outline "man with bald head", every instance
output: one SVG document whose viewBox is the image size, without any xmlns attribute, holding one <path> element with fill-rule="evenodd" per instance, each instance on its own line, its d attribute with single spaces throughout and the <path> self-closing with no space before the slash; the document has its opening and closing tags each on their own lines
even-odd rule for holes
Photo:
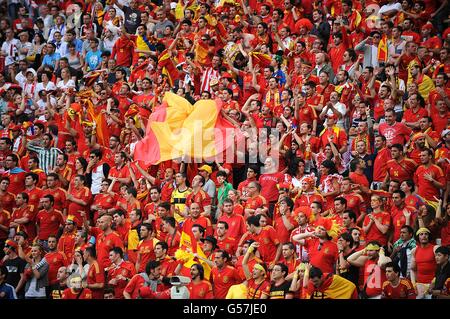
<svg viewBox="0 0 450 319">
<path fill-rule="evenodd" d="M 99 264 L 101 268 L 105 269 L 111 265 L 109 258 L 109 251 L 115 247 L 119 247 L 124 249 L 124 244 L 121 239 L 119 234 L 115 232 L 112 228 L 112 217 L 108 215 L 104 215 L 99 218 L 97 222 L 98 227 L 91 227 L 88 221 L 84 212 L 83 211 L 82 215 L 85 227 L 88 231 L 90 235 L 94 236 L 96 239 L 96 245 L 97 259 Z"/>
<path fill-rule="evenodd" d="M 311 74 L 316 76 L 318 77 L 321 72 L 326 72 L 329 76 L 329 80 L 331 84 L 334 80 L 334 73 L 333 69 L 329 63 L 327 61 L 327 57 L 325 53 L 323 52 L 319 52 L 315 54 L 315 59 L 316 65 L 312 71 Z"/>
<path fill-rule="evenodd" d="M 56 285 L 55 284 L 51 292 L 51 298 L 54 299 L 61 299 L 62 297 L 63 292 L 67 287 L 67 281 L 69 274 L 66 267 L 62 266 L 58 269 L 56 278 L 58 281 Z"/>
</svg>

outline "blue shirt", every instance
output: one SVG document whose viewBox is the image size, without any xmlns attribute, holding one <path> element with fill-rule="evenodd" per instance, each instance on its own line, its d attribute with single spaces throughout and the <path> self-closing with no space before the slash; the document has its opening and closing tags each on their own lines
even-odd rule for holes
<svg viewBox="0 0 450 319">
<path fill-rule="evenodd" d="M 60 58 L 60 54 L 56 52 L 51 55 L 48 54 L 44 56 L 42 63 L 42 65 L 48 65 L 53 67 L 54 68 L 55 68 L 56 60 L 57 62 Z"/>
<path fill-rule="evenodd" d="M 283 86 L 286 82 L 286 77 L 283 71 L 282 70 L 278 70 L 276 71 L 271 75 L 274 77 L 278 79 L 279 81 L 279 85 Z"/>
<path fill-rule="evenodd" d="M 95 70 L 100 65 L 102 60 L 101 56 L 102 52 L 99 50 L 98 50 L 94 52 L 93 51 L 89 51 L 86 55 L 86 62 L 90 70 Z"/>
<path fill-rule="evenodd" d="M 6 295 L 1 299 L 17 299 L 17 298 L 14 287 L 11 285 L 6 283 L 2 283 L 1 285 L 0 283 L 0 294 L 4 293 Z"/>
<path fill-rule="evenodd" d="M 75 44 L 75 48 L 76 52 L 81 53 L 82 51 L 83 45 L 83 41 L 82 41 L 79 39 L 74 39 L 73 42 Z"/>
</svg>

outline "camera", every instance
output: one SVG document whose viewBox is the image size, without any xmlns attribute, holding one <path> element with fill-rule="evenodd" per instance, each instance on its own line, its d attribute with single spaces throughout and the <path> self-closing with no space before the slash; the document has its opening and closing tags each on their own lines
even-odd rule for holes
<svg viewBox="0 0 450 319">
<path fill-rule="evenodd" d="M 172 276 L 170 279 L 170 284 L 173 286 L 183 286 L 188 284 L 192 281 L 191 280 L 189 277 L 181 276 Z"/>
<path fill-rule="evenodd" d="M 188 277 L 182 276 L 174 276 L 170 278 L 170 283 L 172 286 L 170 290 L 171 299 L 189 299 L 190 295 L 190 293 L 187 287 L 184 286 L 188 285 L 191 281 L 192 280 Z"/>
</svg>

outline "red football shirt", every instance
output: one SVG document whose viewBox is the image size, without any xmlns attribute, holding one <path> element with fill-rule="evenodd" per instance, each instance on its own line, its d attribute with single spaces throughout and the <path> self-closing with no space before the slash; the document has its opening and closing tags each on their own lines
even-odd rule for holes
<svg viewBox="0 0 450 319">
<path fill-rule="evenodd" d="M 436 188 L 433 183 L 425 179 L 425 174 L 429 174 L 437 181 L 445 186 L 446 181 L 442 169 L 438 166 L 433 164 L 428 167 L 421 165 L 418 167 L 414 175 L 414 181 L 418 188 L 417 193 L 421 197 L 431 201 L 435 201 L 434 196 L 439 198 L 440 194 L 440 189 Z"/>
<path fill-rule="evenodd" d="M 377 241 L 383 246 L 387 244 L 388 236 L 387 234 L 382 234 L 376 226 L 374 222 L 368 231 L 365 235 L 366 239 L 366 242 L 375 241 Z M 381 224 L 389 226 L 391 224 L 390 215 L 389 213 L 385 212 L 381 212 L 377 213 L 372 213 L 372 216 L 376 219 L 378 219 L 381 223 Z M 369 215 L 368 215 L 364 218 L 363 225 L 363 226 L 367 226 L 370 222 Z"/>
<path fill-rule="evenodd" d="M 385 147 L 377 152 L 374 162 L 373 169 L 373 181 L 376 182 L 383 182 L 385 177 L 386 177 L 387 171 L 387 166 L 386 168 L 387 163 L 391 158 L 391 153 L 389 149 Z"/>
<path fill-rule="evenodd" d="M 95 261 L 90 265 L 89 270 L 87 276 L 87 283 L 90 284 L 104 283 L 105 281 L 104 272 L 97 261 Z M 103 288 L 99 289 L 92 289 L 92 298 L 95 299 L 103 299 Z"/>
<path fill-rule="evenodd" d="M 238 242 L 241 237 L 246 231 L 246 223 L 243 216 L 233 213 L 231 214 L 233 215 L 229 216 L 226 214 L 224 214 L 219 218 L 218 222 L 222 221 L 227 223 L 229 227 L 227 232 L 227 236 L 230 237 L 235 238 Z"/>
<path fill-rule="evenodd" d="M 304 246 L 307 250 L 310 258 L 310 263 L 314 266 L 320 268 L 324 273 L 333 272 L 338 256 L 338 249 L 336 243 L 329 241 L 322 243 L 321 244 L 319 238 L 311 238 L 306 240 Z"/>
<path fill-rule="evenodd" d="M 38 238 L 40 240 L 47 240 L 50 235 L 58 235 L 59 227 L 65 223 L 64 217 L 60 211 L 53 209 L 52 211 L 42 210 L 37 214 L 36 219 L 36 223 L 39 227 L 39 231 Z"/>
<path fill-rule="evenodd" d="M 259 177 L 259 184 L 260 182 L 262 188 L 261 191 L 261 195 L 269 202 L 277 201 L 279 194 L 277 185 L 284 181 L 284 176 L 285 175 L 280 172 L 275 172 L 277 173 L 263 174 Z"/>
<path fill-rule="evenodd" d="M 403 145 L 408 141 L 411 133 L 411 129 L 410 129 L 402 123 L 396 122 L 391 126 L 386 123 L 381 123 L 379 126 L 379 134 L 385 137 L 387 141 L 387 147 L 397 143 Z"/>
<path fill-rule="evenodd" d="M 397 180 L 400 182 L 413 178 L 413 175 L 416 169 L 417 164 L 413 160 L 406 158 L 399 161 L 393 159 L 388 161 L 386 165 L 386 168 L 391 180 Z"/>
<path fill-rule="evenodd" d="M 406 278 L 402 278 L 397 286 L 393 287 L 389 281 L 384 281 L 382 289 L 382 299 L 416 299 L 416 293 L 410 280 Z"/>
<path fill-rule="evenodd" d="M 211 276 L 213 284 L 213 291 L 215 299 L 225 299 L 226 296 L 230 287 L 236 284 L 241 283 L 241 280 L 238 274 L 238 272 L 234 267 L 230 266 L 226 266 L 220 270 L 216 267 L 213 268 L 211 272 Z"/>
<path fill-rule="evenodd" d="M 212 299 L 214 298 L 212 286 L 210 282 L 206 280 L 204 280 L 199 283 L 195 283 L 191 281 L 187 286 L 189 290 L 190 295 L 190 299 Z"/>
<path fill-rule="evenodd" d="M 109 253 L 111 249 L 115 247 L 119 247 L 123 249 L 123 243 L 119 236 L 117 232 L 112 232 L 106 236 L 100 229 L 95 227 L 90 227 L 90 234 L 96 238 L 96 245 L 97 259 L 100 265 L 103 269 L 111 265 L 109 258 Z"/>
</svg>

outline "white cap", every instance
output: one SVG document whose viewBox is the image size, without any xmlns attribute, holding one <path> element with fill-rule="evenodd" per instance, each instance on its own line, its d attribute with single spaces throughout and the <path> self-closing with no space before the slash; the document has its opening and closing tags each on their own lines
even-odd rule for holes
<svg viewBox="0 0 450 319">
<path fill-rule="evenodd" d="M 446 129 L 442 131 L 444 132 L 441 133 L 441 137 L 445 137 L 449 132 L 450 134 L 450 129 Z"/>
</svg>

